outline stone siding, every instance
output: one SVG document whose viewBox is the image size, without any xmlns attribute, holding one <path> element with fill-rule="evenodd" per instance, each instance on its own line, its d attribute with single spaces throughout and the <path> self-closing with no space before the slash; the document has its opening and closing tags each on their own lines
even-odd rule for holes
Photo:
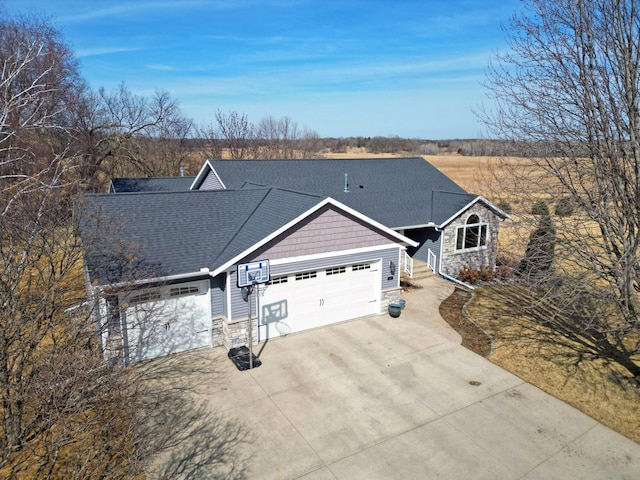
<svg viewBox="0 0 640 480">
<path fill-rule="evenodd" d="M 478 269 L 483 266 L 495 267 L 498 242 L 498 235 L 500 222 L 500 218 L 491 210 L 481 203 L 476 204 L 444 228 L 442 240 L 442 263 L 441 267 L 442 273 L 456 278 L 463 266 L 467 266 L 474 269 Z M 479 216 L 481 223 L 488 223 L 488 229 L 486 246 L 475 250 L 459 251 L 455 251 L 456 243 L 457 227 L 464 226 L 469 216 L 475 214 Z"/>
<path fill-rule="evenodd" d="M 382 292 L 381 304 L 380 305 L 380 314 L 382 315 L 387 313 L 389 304 L 396 303 L 398 302 L 401 296 L 401 288 L 397 288 L 399 289 L 390 290 Z"/>
<path fill-rule="evenodd" d="M 224 317 L 222 322 L 223 332 L 223 341 L 224 345 L 228 350 L 245 345 L 248 345 L 248 319 L 231 322 Z M 258 320 L 254 317 L 252 320 L 252 345 L 258 345 Z"/>
<path fill-rule="evenodd" d="M 226 320 L 223 316 L 219 316 L 212 319 L 212 346 L 215 347 L 224 345 L 224 337 L 223 324 Z"/>
</svg>

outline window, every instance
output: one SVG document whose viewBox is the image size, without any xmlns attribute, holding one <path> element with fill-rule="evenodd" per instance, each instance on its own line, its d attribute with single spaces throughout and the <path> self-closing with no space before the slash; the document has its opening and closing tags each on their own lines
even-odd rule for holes
<svg viewBox="0 0 640 480">
<path fill-rule="evenodd" d="M 326 274 L 327 276 L 331 275 L 335 275 L 343 273 L 347 272 L 346 271 L 346 267 L 342 266 L 343 267 L 338 267 L 330 268 L 326 270 Z"/>
<path fill-rule="evenodd" d="M 285 276 L 272 277 L 272 278 L 268 283 L 268 285 L 272 285 L 286 283 L 288 282 L 288 276 L 284 275 Z"/>
<path fill-rule="evenodd" d="M 482 223 L 478 215 L 474 214 L 468 217 L 465 225 L 457 228 L 456 239 L 456 250 L 463 250 L 478 249 L 486 246 L 487 235 L 488 227 L 488 223 Z"/>
<path fill-rule="evenodd" d="M 370 269 L 372 265 L 368 264 L 355 264 L 353 265 L 352 266 L 352 271 L 357 271 L 361 270 Z"/>
<path fill-rule="evenodd" d="M 179 287 L 171 288 L 169 294 L 172 297 L 199 293 L 199 288 L 196 286 L 182 286 L 184 287 Z"/>
<path fill-rule="evenodd" d="M 317 274 L 316 271 L 308 271 L 310 272 L 305 272 L 297 273 L 295 276 L 296 281 L 309 279 L 316 278 Z"/>
<path fill-rule="evenodd" d="M 159 292 L 146 292 L 131 296 L 128 300 L 130 304 L 140 303 L 152 301 L 160 299 L 161 296 Z"/>
</svg>

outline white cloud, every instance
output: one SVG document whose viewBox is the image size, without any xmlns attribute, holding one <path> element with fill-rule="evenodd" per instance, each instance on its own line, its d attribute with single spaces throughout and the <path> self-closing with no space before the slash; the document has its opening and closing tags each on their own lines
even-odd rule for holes
<svg viewBox="0 0 640 480">
<path fill-rule="evenodd" d="M 153 70 L 168 71 L 174 71 L 177 69 L 176 68 L 170 65 L 160 64 L 148 64 L 144 66 L 146 67 L 145 68 Z"/>
<path fill-rule="evenodd" d="M 139 48 L 127 47 L 96 47 L 98 48 L 81 49 L 76 51 L 75 53 L 78 58 L 94 56 L 114 54 L 117 53 L 135 51 L 140 50 Z"/>
</svg>

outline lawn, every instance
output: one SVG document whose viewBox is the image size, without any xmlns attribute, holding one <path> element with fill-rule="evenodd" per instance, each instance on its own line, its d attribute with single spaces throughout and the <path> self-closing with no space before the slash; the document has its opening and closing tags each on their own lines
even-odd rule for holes
<svg viewBox="0 0 640 480">
<path fill-rule="evenodd" d="M 484 345 L 482 329 L 493 339 L 493 348 L 489 360 L 517 375 L 524 380 L 577 408 L 612 429 L 640 443 L 640 391 L 637 385 L 627 379 L 621 369 L 600 359 L 586 357 L 571 347 L 571 343 L 543 325 L 542 312 L 528 308 L 527 291 L 522 286 L 496 284 L 480 286 L 474 292 L 472 298 L 463 313 L 460 300 L 463 296 L 457 291 L 441 305 L 442 316 L 463 335 L 463 344 L 485 355 L 486 351 L 478 351 L 475 345 Z M 471 322 L 472 327 L 456 327 Z"/>
</svg>

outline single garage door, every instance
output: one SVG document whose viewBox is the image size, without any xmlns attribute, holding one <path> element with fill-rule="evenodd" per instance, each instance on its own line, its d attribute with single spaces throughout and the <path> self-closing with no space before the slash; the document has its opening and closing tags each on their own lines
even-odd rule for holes
<svg viewBox="0 0 640 480">
<path fill-rule="evenodd" d="M 128 354 L 127 362 L 143 360 L 200 347 L 211 345 L 211 323 L 208 281 L 204 280 L 131 293 L 123 301 L 126 350 Z"/>
<path fill-rule="evenodd" d="M 259 341 L 372 314 L 379 313 L 380 290 L 379 261 L 345 265 L 335 267 L 312 270 L 272 277 L 264 292 L 259 298 Z"/>
</svg>

